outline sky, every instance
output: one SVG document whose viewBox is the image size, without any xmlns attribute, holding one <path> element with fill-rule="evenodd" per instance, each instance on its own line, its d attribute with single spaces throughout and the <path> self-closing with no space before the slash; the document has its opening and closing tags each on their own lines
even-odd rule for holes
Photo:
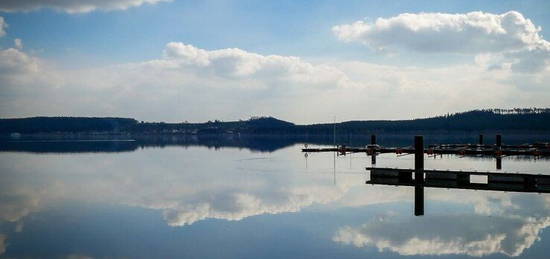
<svg viewBox="0 0 550 259">
<path fill-rule="evenodd" d="M 550 42 L 544 39 L 550 38 L 550 3 L 546 1 L 340 1 L 330 0 L 308 1 L 264 1 L 94 0 L 2 0 L 0 6 L 0 118 L 40 116 L 107 116 L 130 117 L 145 121 L 194 122 L 247 119 L 253 116 L 271 116 L 301 124 L 336 121 L 383 119 L 410 119 L 485 108 L 546 107 L 550 104 Z"/>
</svg>

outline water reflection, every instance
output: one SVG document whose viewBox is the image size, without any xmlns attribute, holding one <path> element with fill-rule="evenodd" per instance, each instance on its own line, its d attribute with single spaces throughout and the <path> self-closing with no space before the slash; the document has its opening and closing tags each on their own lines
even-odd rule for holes
<svg viewBox="0 0 550 259">
<path fill-rule="evenodd" d="M 206 218 L 217 218 L 231 220 L 239 220 L 245 217 L 255 215 L 297 211 L 302 207 L 317 203 L 325 203 L 341 196 L 342 189 L 316 180 L 308 179 L 307 175 L 295 175 L 287 158 L 272 157 L 260 159 L 252 153 L 236 153 L 232 151 L 213 152 L 203 148 L 182 149 L 166 148 L 161 150 L 149 149 L 141 152 L 121 155 L 114 157 L 108 154 L 95 154 L 76 156 L 38 156 L 30 154 L 9 153 L 2 156 L 2 178 L 0 191 L 3 199 L 0 217 L 5 220 L 15 222 L 32 212 L 38 210 L 50 202 L 69 199 L 75 200 L 102 202 L 114 202 L 134 206 L 162 210 L 165 219 L 169 225 L 178 226 L 187 225 Z"/>
<path fill-rule="evenodd" d="M 439 215 L 429 215 L 422 217 L 407 217 L 391 215 L 374 219 L 362 225 L 356 226 L 344 226 L 338 229 L 332 239 L 337 242 L 358 247 L 372 246 L 377 248 L 381 251 L 387 250 L 404 255 L 430 255 L 463 254 L 471 256 L 481 256 L 499 253 L 511 256 L 518 256 L 531 247 L 536 241 L 540 241 L 539 235 L 541 231 L 550 225 L 549 209 L 550 201 L 548 196 L 532 194 L 513 194 L 499 195 L 489 192 L 480 192 L 468 193 L 460 192 L 455 199 L 464 195 L 472 195 L 483 201 L 473 214 L 466 214 L 462 212 Z M 483 197 L 488 194 L 492 197 Z"/>
<path fill-rule="evenodd" d="M 309 155 L 307 169 L 300 151 L 301 144 L 280 149 L 280 142 L 263 146 L 254 140 L 255 149 L 213 148 L 207 145 L 157 145 L 165 148 L 137 148 L 132 152 L 113 153 L 96 151 L 67 154 L 61 152 L 8 150 L 0 153 L 0 255 L 11 258 L 137 257 L 220 257 L 211 247 L 223 247 L 223 257 L 247 258 L 256 257 L 330 257 L 363 258 L 380 252 L 367 249 L 374 246 L 387 256 L 403 254 L 432 255 L 438 254 L 479 256 L 500 253 L 512 256 L 522 255 L 541 238 L 541 230 L 548 226 L 550 199 L 545 195 L 538 195 L 456 190 L 425 189 L 427 217 L 414 219 L 411 214 L 413 189 L 408 188 L 364 185 L 368 179 L 364 168 L 370 164 L 370 158 L 361 154 L 333 159 L 332 154 L 313 154 Z M 426 168 L 494 168 L 494 161 L 475 158 L 445 157 L 426 161 Z M 549 166 L 548 160 L 536 161 L 505 158 L 505 169 L 541 172 Z M 378 166 L 412 167 L 414 158 L 383 155 L 377 157 Z M 261 150 L 273 150 L 268 153 L 257 153 Z M 539 242 L 549 243 L 544 237 Z"/>
<path fill-rule="evenodd" d="M 2 234 L 0 234 L 0 255 L 2 255 L 5 251 L 6 248 L 5 247 L 6 235 Z"/>
<path fill-rule="evenodd" d="M 458 255 L 462 254 L 478 257 L 498 253 L 510 256 L 520 256 L 525 249 L 530 248 L 539 238 L 539 232 L 550 225 L 550 217 L 540 218 L 521 217 L 513 215 L 504 215 L 490 216 L 471 214 L 452 214 L 446 215 L 419 217 L 405 219 L 393 216 L 377 219 L 357 227 L 345 226 L 339 229 L 333 237 L 333 241 L 358 247 L 371 246 L 376 247 L 380 252 L 387 250 L 403 255 Z"/>
</svg>

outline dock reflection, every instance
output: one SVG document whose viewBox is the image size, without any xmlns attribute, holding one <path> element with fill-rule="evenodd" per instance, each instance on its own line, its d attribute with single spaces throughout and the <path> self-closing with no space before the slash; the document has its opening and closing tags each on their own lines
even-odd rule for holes
<svg viewBox="0 0 550 259">
<path fill-rule="evenodd" d="M 424 170 L 421 174 L 412 169 L 376 168 L 371 167 L 366 169 L 370 172 L 370 180 L 366 183 L 368 184 L 402 186 L 408 186 L 415 187 L 415 215 L 420 216 L 424 214 L 424 187 L 455 189 L 486 190 L 492 191 L 515 192 L 550 193 L 550 175 L 523 174 L 492 172 L 449 171 L 445 170 Z M 482 182 L 474 182 L 472 177 L 482 178 Z"/>
<path fill-rule="evenodd" d="M 515 173 L 464 171 L 434 170 L 424 170 L 424 148 L 422 136 L 416 136 L 414 140 L 415 168 L 411 169 L 382 168 L 370 167 L 366 168 L 370 173 L 370 179 L 366 184 L 372 184 L 402 186 L 415 186 L 415 207 L 414 212 L 415 216 L 419 216 L 424 215 L 424 187 L 430 187 L 437 188 L 483 190 L 511 192 L 519 192 L 550 193 L 550 175 Z M 497 157 L 497 170 L 502 169 L 502 162 L 500 157 Z M 481 182 L 472 181 L 472 177 L 483 178 Z"/>
</svg>

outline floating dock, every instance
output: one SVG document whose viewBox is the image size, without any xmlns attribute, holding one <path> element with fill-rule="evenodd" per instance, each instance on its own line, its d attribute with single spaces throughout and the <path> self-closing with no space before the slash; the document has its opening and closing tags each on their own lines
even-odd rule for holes
<svg viewBox="0 0 550 259">
<path fill-rule="evenodd" d="M 550 156 L 550 143 L 538 143 L 518 145 L 503 145 L 501 135 L 496 135 L 496 144 L 492 145 L 483 144 L 483 135 L 480 135 L 478 144 L 445 144 L 431 145 L 424 149 L 423 153 L 431 155 L 456 154 L 457 155 L 473 155 L 496 156 Z M 365 153 L 369 155 L 373 155 L 385 153 L 406 154 L 415 154 L 415 147 L 384 147 L 376 144 L 376 135 L 371 135 L 371 144 L 364 147 L 347 147 L 343 145 L 329 148 L 303 148 L 302 152 L 310 153 L 321 152 L 336 152 L 344 155 L 350 153 Z"/>
<path fill-rule="evenodd" d="M 421 174 L 422 179 L 421 184 L 425 187 L 466 189 L 517 192 L 525 192 L 550 193 L 550 175 L 540 175 L 517 173 L 487 172 L 465 171 L 433 170 L 424 170 Z M 370 179 L 366 184 L 374 184 L 404 186 L 415 186 L 417 183 L 415 179 L 415 169 L 405 169 L 383 168 L 368 167 L 367 170 L 370 171 Z M 486 181 L 472 181 L 472 176 L 480 176 Z"/>
<path fill-rule="evenodd" d="M 466 171 L 434 170 L 424 170 L 424 153 L 423 136 L 416 136 L 414 140 L 414 147 L 413 151 L 415 159 L 415 169 L 383 168 L 369 167 L 365 168 L 370 172 L 370 180 L 365 183 L 370 184 L 392 185 L 399 186 L 410 186 L 415 188 L 415 202 L 414 215 L 419 216 L 424 215 L 424 187 L 464 189 L 516 192 L 550 193 L 550 175 L 517 173 L 488 172 Z M 497 157 L 497 169 L 501 168 L 500 159 L 500 154 Z M 483 181 L 473 181 L 472 177 L 478 177 L 483 178 Z M 497 147 L 502 147 L 499 136 L 497 136 Z M 373 152 L 373 164 L 375 164 L 375 155 Z"/>
</svg>

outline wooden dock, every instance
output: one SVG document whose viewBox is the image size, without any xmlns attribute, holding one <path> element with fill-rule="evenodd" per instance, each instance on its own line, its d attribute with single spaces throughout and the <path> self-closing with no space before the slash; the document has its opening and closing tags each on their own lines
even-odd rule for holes
<svg viewBox="0 0 550 259">
<path fill-rule="evenodd" d="M 496 144 L 492 145 L 483 144 L 483 135 L 480 135 L 480 139 L 478 144 L 445 144 L 431 145 L 424 149 L 423 153 L 431 155 L 441 155 L 445 154 L 466 155 L 499 156 L 550 156 L 550 143 L 538 143 L 519 145 L 503 145 L 501 135 L 496 135 Z M 376 138 L 373 134 L 371 137 L 371 144 L 364 147 L 348 147 L 344 145 L 327 148 L 303 148 L 302 152 L 310 153 L 321 152 L 336 152 L 342 155 L 350 153 L 365 153 L 368 155 L 373 155 L 386 153 L 405 154 L 413 154 L 416 152 L 414 147 L 410 146 L 406 147 L 385 147 L 376 144 Z"/>
<path fill-rule="evenodd" d="M 415 207 L 414 215 L 419 216 L 424 215 L 424 187 L 458 189 L 485 190 L 495 191 L 516 192 L 550 193 L 550 175 L 517 173 L 489 172 L 465 171 L 435 170 L 424 170 L 424 155 L 425 153 L 422 136 L 415 136 L 414 143 L 415 169 L 385 168 L 368 167 L 366 168 L 370 173 L 370 180 L 365 183 L 370 184 L 390 185 L 399 186 L 410 186 L 415 188 Z M 500 155 L 497 156 L 497 169 L 501 168 L 500 159 Z M 472 177 L 477 177 L 484 178 L 483 181 L 473 181 Z M 500 141 L 500 137 L 497 136 L 497 147 L 502 147 Z M 375 159 L 376 155 L 373 152 L 373 164 L 375 164 Z M 454 145 L 450 148 L 457 148 Z"/>
<path fill-rule="evenodd" d="M 423 170 L 421 183 L 424 187 L 447 188 L 483 190 L 514 192 L 525 192 L 550 193 L 550 175 L 542 175 L 518 173 L 487 172 L 465 171 L 433 170 Z M 376 184 L 402 186 L 414 186 L 418 183 L 415 180 L 414 169 L 377 168 L 368 166 L 367 170 L 370 171 L 370 180 L 366 182 L 369 184 Z M 472 182 L 472 176 L 480 176 L 485 177 L 486 182 Z"/>
</svg>

